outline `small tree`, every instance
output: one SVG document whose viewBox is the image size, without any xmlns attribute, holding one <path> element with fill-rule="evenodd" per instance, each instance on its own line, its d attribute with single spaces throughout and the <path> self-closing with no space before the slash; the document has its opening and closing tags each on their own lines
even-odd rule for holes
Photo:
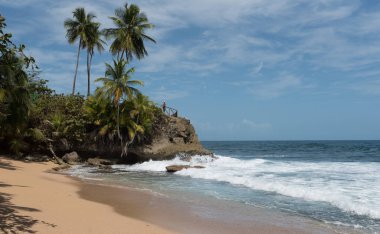
<svg viewBox="0 0 380 234">
<path fill-rule="evenodd" d="M 134 68 L 126 69 L 127 61 L 123 60 L 113 60 L 113 66 L 106 63 L 106 68 L 105 77 L 99 78 L 95 81 L 99 82 L 103 82 L 103 86 L 97 90 L 105 99 L 110 101 L 117 110 L 117 132 L 122 146 L 124 147 L 121 156 L 126 155 L 127 152 L 128 142 L 124 144 L 124 140 L 120 130 L 120 105 L 122 101 L 128 99 L 130 99 L 136 94 L 141 92 L 133 86 L 143 85 L 143 82 L 138 80 L 131 80 L 131 75 L 134 71 Z M 127 119 L 131 122 L 126 124 L 135 128 L 138 128 L 138 124 L 132 123 L 133 119 Z M 131 136 L 132 131 L 128 129 L 129 137 L 128 135 L 129 140 L 135 136 Z"/>
</svg>

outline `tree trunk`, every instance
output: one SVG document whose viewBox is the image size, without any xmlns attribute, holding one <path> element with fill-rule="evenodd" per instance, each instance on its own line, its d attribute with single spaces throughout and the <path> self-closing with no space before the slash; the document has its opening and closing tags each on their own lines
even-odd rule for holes
<svg viewBox="0 0 380 234">
<path fill-rule="evenodd" d="M 87 51 L 87 74 L 88 78 L 87 97 L 90 96 L 90 51 Z"/>
<path fill-rule="evenodd" d="M 89 71 L 89 82 L 90 84 L 88 85 L 89 87 L 89 93 L 91 96 L 91 88 L 90 87 L 91 83 L 91 70 L 93 55 L 93 51 L 90 55 Z"/>
<path fill-rule="evenodd" d="M 75 88 L 77 76 L 78 67 L 79 63 L 80 52 L 82 41 L 82 39 L 80 39 L 78 48 L 77 57 L 77 61 L 76 65 L 74 78 L 73 82 L 73 86 L 72 95 L 76 94 L 75 93 Z"/>
<path fill-rule="evenodd" d="M 121 156 L 122 158 L 125 154 L 126 156 L 126 151 L 124 147 L 125 147 L 123 142 L 123 138 L 120 132 L 120 105 L 118 102 L 117 111 L 117 128 L 118 136 L 120 140 L 120 142 L 122 149 Z"/>
</svg>

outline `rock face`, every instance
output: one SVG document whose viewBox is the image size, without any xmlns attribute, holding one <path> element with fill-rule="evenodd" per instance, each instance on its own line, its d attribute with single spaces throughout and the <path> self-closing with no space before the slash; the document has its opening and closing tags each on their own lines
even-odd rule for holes
<svg viewBox="0 0 380 234">
<path fill-rule="evenodd" d="M 131 147 L 127 156 L 136 161 L 159 160 L 174 158 L 177 154 L 182 153 L 188 155 L 211 155 L 212 153 L 204 148 L 201 144 L 190 121 L 184 118 L 168 116 L 163 116 L 156 125 L 153 134 L 153 138 L 150 143 L 135 147 Z"/>
</svg>

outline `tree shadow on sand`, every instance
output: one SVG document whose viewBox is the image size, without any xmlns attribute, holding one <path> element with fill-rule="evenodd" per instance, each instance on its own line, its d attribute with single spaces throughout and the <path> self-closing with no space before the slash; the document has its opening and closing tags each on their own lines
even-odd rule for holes
<svg viewBox="0 0 380 234">
<path fill-rule="evenodd" d="M 18 214 L 18 211 L 40 212 L 40 210 L 32 208 L 19 206 L 12 204 L 11 199 L 11 195 L 4 193 L 0 193 L 0 233 L 34 233 L 37 231 L 32 230 L 32 226 L 38 222 L 38 220 L 31 218 L 33 217 Z M 11 185 L 6 185 L 9 186 Z"/>
<path fill-rule="evenodd" d="M 18 168 L 16 167 L 11 164 L 11 163 L 3 161 L 0 159 L 0 169 L 12 170 L 16 170 Z"/>
</svg>

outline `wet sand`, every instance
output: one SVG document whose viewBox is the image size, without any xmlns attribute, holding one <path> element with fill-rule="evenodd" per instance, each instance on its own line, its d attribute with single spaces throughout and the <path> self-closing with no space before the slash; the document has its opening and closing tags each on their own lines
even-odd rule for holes
<svg viewBox="0 0 380 234">
<path fill-rule="evenodd" d="M 129 188 L 94 184 L 94 181 L 84 182 L 80 186 L 79 194 L 82 198 L 93 201 L 111 205 L 117 213 L 155 224 L 180 233 L 278 233 L 348 233 L 341 230 L 339 231 L 323 223 L 305 218 L 254 207 L 248 207 L 244 205 L 230 202 L 221 201 L 214 199 L 184 201 L 183 199 L 177 199 L 146 191 Z"/>
</svg>

